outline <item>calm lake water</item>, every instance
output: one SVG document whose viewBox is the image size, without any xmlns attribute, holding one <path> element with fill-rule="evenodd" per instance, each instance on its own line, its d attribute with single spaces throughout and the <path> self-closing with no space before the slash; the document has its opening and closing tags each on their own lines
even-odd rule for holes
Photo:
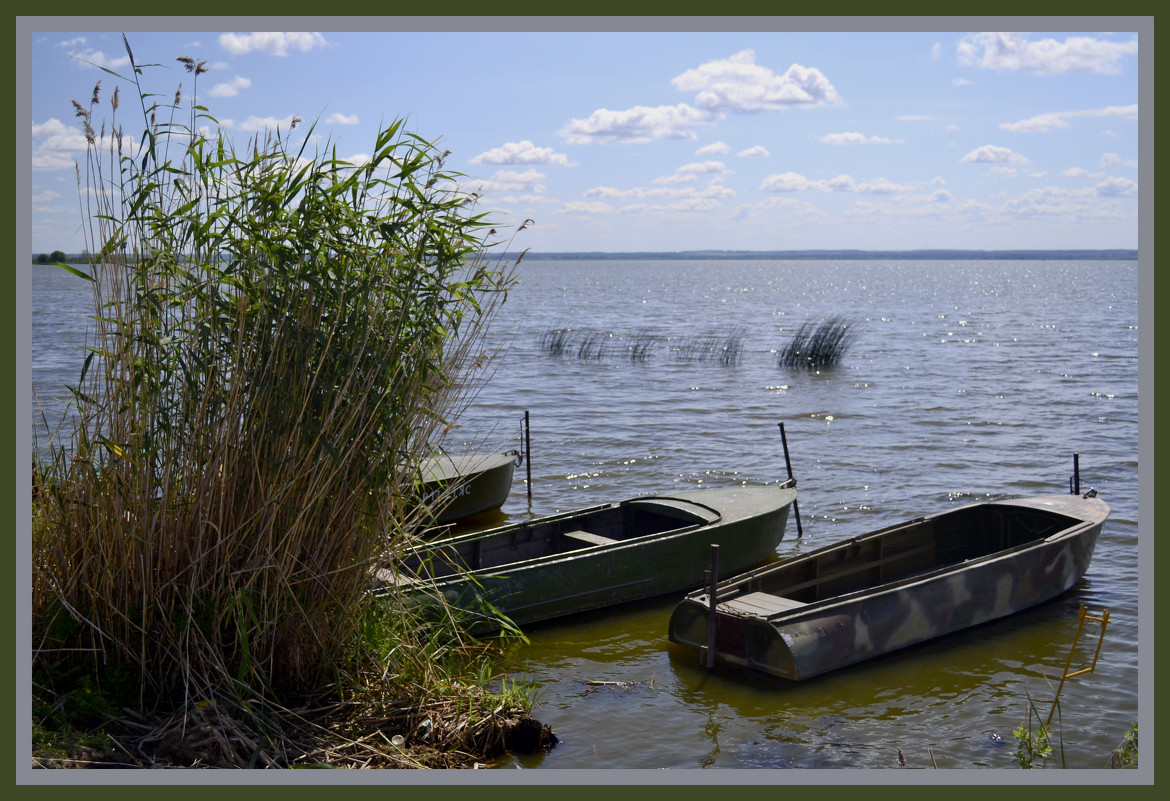
<svg viewBox="0 0 1170 801">
<path fill-rule="evenodd" d="M 1066 683 L 1056 729 L 1069 767 L 1102 768 L 1138 714 L 1138 273 L 1136 262 L 944 261 L 525 261 L 491 337 L 506 348 L 492 363 L 493 374 L 446 443 L 452 451 L 515 448 L 523 412 L 531 411 L 532 498 L 527 498 L 523 467 L 497 523 L 646 494 L 782 480 L 786 469 L 777 423 L 784 422 L 798 489 L 803 538 L 792 519 L 778 556 L 809 550 L 895 522 L 988 498 L 1067 492 L 1074 452 L 1080 455 L 1082 489 L 1094 486 L 1112 508 L 1087 577 L 1069 594 L 1021 615 L 798 684 L 699 667 L 697 654 L 668 644 L 666 627 L 675 599 L 668 598 L 531 627 L 529 644 L 511 649 L 509 670 L 539 688 L 535 716 L 553 728 L 562 742 L 551 752 L 502 760 L 503 768 L 894 768 L 901 748 L 909 767 L 960 768 L 1013 768 L 1016 727 L 1024 722 L 1029 695 L 1046 715 L 1075 635 L 1079 605 L 1111 617 L 1096 670 Z M 60 416 L 59 387 L 75 378 L 80 362 L 78 343 L 89 301 L 83 283 L 57 269 L 33 267 L 33 381 L 51 422 Z M 777 354 L 801 325 L 833 317 L 853 321 L 857 337 L 838 366 L 818 373 L 777 366 Z M 1100 627 L 1087 623 L 1074 667 L 1089 664 Z M 555 356 L 540 347 L 547 334 L 567 328 L 565 351 Z M 630 344 L 647 346 L 641 359 L 623 355 Z M 586 340 L 610 349 L 578 352 Z"/>
</svg>

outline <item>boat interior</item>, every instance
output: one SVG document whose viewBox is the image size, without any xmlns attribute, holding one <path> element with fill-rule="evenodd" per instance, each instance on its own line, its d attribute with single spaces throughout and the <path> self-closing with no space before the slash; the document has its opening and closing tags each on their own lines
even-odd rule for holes
<svg viewBox="0 0 1170 801">
<path fill-rule="evenodd" d="M 402 567 L 421 577 L 439 578 L 463 571 L 497 568 L 517 562 L 600 547 L 635 538 L 681 530 L 711 522 L 711 516 L 700 509 L 688 510 L 683 503 L 644 498 L 634 499 L 581 512 L 498 529 L 486 534 L 468 534 L 422 547 L 410 553 L 402 562 Z"/>
<path fill-rule="evenodd" d="M 765 616 L 845 594 L 873 588 L 1047 538 L 1080 521 L 1054 512 L 1020 506 L 984 504 L 925 519 L 921 518 L 849 540 L 758 569 L 719 589 L 719 603 L 730 602 L 748 612 Z"/>
</svg>

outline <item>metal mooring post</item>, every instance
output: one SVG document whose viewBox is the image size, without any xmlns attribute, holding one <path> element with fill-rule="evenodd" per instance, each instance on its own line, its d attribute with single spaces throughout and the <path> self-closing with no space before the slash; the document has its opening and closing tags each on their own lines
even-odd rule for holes
<svg viewBox="0 0 1170 801">
<path fill-rule="evenodd" d="M 532 496 L 531 455 L 529 410 L 526 410 L 524 414 L 524 441 L 525 457 L 527 480 L 527 494 L 529 503 L 531 504 Z"/>
<path fill-rule="evenodd" d="M 785 431 L 783 422 L 778 424 L 780 429 L 788 479 L 788 485 L 794 488 L 796 484 L 791 465 Z M 794 499 L 792 506 L 797 526 L 798 538 L 802 538 L 803 534 L 800 517 L 798 502 Z"/>
<path fill-rule="evenodd" d="M 705 577 L 707 581 L 709 600 L 707 645 L 703 654 L 703 666 L 709 670 L 713 669 L 715 660 L 717 606 L 716 589 L 718 581 L 718 560 L 719 544 L 711 544 L 711 567 L 706 573 Z"/>
</svg>

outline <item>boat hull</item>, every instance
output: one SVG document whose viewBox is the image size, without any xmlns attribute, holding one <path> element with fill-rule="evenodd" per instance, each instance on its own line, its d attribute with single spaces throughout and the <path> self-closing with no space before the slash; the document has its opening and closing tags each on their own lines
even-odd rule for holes
<svg viewBox="0 0 1170 801">
<path fill-rule="evenodd" d="M 1052 599 L 1073 587 L 1087 571 L 1108 507 L 1102 500 L 1069 495 L 982 504 L 916 521 L 776 563 L 749 575 L 731 578 L 716 589 L 715 661 L 798 681 L 1007 616 Z M 1054 525 L 1052 533 L 1012 545 L 1027 534 L 1009 535 L 1001 548 L 990 546 L 946 564 L 938 564 L 939 538 L 957 514 L 978 515 L 1003 529 L 1014 519 L 1027 526 Z M 709 595 L 697 592 L 687 597 L 671 614 L 669 639 L 702 651 L 708 645 Z M 909 564 L 904 577 L 863 587 L 856 578 L 851 590 L 821 598 L 806 595 L 808 603 L 797 599 L 811 587 L 809 578 L 797 581 L 797 575 L 809 574 L 811 565 L 826 573 L 836 569 L 838 585 L 859 574 L 877 575 L 883 567 L 895 572 L 897 561 L 921 560 L 917 571 Z M 898 543 L 891 555 L 850 566 L 851 553 L 879 552 L 883 537 Z M 980 535 L 993 542 L 992 532 Z"/>
<path fill-rule="evenodd" d="M 420 545 L 405 562 L 416 573 L 421 565 L 455 561 L 467 567 L 466 573 L 434 578 L 411 585 L 411 593 L 441 594 L 448 605 L 476 614 L 486 603 L 516 624 L 522 625 L 671 593 L 681 593 L 699 586 L 710 563 L 712 544 L 719 546 L 720 571 L 742 571 L 770 557 L 783 537 L 789 509 L 796 496 L 794 489 L 771 486 L 705 490 L 665 496 L 639 498 Z M 476 559 L 491 561 L 492 566 L 476 567 Z"/>
<path fill-rule="evenodd" d="M 497 509 L 506 501 L 512 486 L 517 454 L 513 453 L 446 455 L 426 460 L 419 471 L 423 481 L 421 499 L 423 503 L 431 506 L 434 523 L 440 525 L 457 522 L 489 510 Z"/>
</svg>

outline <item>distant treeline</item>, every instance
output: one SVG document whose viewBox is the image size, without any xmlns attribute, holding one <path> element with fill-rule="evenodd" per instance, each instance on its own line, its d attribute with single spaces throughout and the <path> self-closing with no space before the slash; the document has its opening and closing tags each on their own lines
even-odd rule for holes
<svg viewBox="0 0 1170 801">
<path fill-rule="evenodd" d="M 848 260 L 1035 260 L 1138 260 L 1137 249 L 1110 249 L 1104 250 L 916 250 L 908 251 L 826 250 L 758 251 L 717 251 L 713 250 L 668 252 L 575 252 L 555 253 L 529 252 L 524 257 L 528 259 L 557 260 Z"/>
</svg>

